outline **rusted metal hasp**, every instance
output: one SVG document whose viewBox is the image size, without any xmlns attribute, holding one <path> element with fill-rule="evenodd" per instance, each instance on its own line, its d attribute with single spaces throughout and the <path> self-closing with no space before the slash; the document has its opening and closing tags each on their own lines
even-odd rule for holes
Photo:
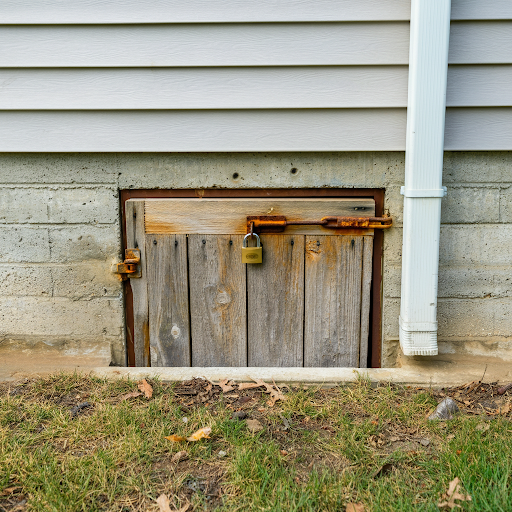
<svg viewBox="0 0 512 512">
<path fill-rule="evenodd" d="M 141 269 L 141 253 L 139 249 L 125 249 L 125 259 L 123 262 L 115 264 L 112 269 L 114 273 L 120 274 L 123 280 L 130 278 L 140 278 L 142 274 Z"/>
<path fill-rule="evenodd" d="M 386 229 L 392 226 L 392 217 L 335 217 L 337 216 L 324 217 L 320 220 L 287 220 L 285 216 L 247 216 L 247 232 L 264 233 L 280 233 L 284 231 L 286 226 L 297 225 L 316 225 L 331 229 Z"/>
</svg>

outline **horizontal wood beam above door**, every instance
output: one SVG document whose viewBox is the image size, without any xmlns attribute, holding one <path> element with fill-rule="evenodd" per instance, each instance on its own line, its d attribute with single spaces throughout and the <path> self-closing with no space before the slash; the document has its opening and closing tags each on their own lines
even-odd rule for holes
<svg viewBox="0 0 512 512">
<path fill-rule="evenodd" d="M 355 198 L 346 199 L 322 198 L 280 198 L 272 199 L 262 198 L 228 199 L 202 198 L 204 199 L 147 199 L 145 203 L 145 233 L 164 234 L 174 233 L 193 234 L 245 234 L 247 230 L 247 216 L 256 215 L 283 215 L 292 220 L 316 220 L 328 216 L 344 216 L 371 217 L 375 215 L 375 204 L 373 199 Z M 295 233 L 332 235 L 337 234 L 336 230 L 327 229 L 320 226 L 288 226 L 285 233 Z"/>
</svg>

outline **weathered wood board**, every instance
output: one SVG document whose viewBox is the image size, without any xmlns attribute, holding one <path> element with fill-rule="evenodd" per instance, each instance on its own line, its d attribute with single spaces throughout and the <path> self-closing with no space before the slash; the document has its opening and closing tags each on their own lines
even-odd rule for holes
<svg viewBox="0 0 512 512">
<path fill-rule="evenodd" d="M 151 366 L 158 366 L 179 367 L 191 365 L 189 312 L 187 253 L 187 240 L 185 235 L 151 235 L 146 237 L 149 311 L 151 359 Z"/>
<path fill-rule="evenodd" d="M 149 323 L 147 279 L 144 216 L 144 200 L 132 200 L 126 202 L 125 208 L 126 222 L 126 234 L 127 248 L 138 248 L 141 252 L 141 258 L 142 274 L 140 278 L 130 280 L 133 298 L 133 313 L 134 319 L 133 342 L 135 354 L 135 365 L 138 367 L 146 367 L 150 366 L 150 346 Z"/>
<path fill-rule="evenodd" d="M 359 368 L 365 368 L 368 366 L 368 354 L 370 323 L 370 306 L 371 290 L 372 274 L 373 252 L 373 237 L 365 236 L 363 241 L 362 274 L 361 312 L 361 322 L 360 351 L 360 355 Z"/>
<path fill-rule="evenodd" d="M 248 366 L 267 366 L 284 367 L 303 366 L 303 327 L 304 305 L 304 235 L 264 235 L 261 237 L 263 248 L 263 264 L 247 265 L 247 290 L 248 302 L 247 307 L 248 345 Z"/>
<path fill-rule="evenodd" d="M 246 266 L 241 262 L 240 251 L 243 235 L 190 235 L 188 239 L 191 331 L 192 339 L 192 366 L 204 367 L 247 366 L 246 298 Z"/>
<path fill-rule="evenodd" d="M 361 296 L 361 284 L 363 245 L 363 237 L 342 236 L 336 237 L 306 236 L 305 286 L 304 365 L 308 367 L 359 367 Z"/>
<path fill-rule="evenodd" d="M 146 199 L 145 213 L 146 233 L 164 234 L 169 233 L 204 234 L 247 234 L 247 216 L 256 215 L 282 215 L 295 220 L 314 220 L 329 216 L 347 216 L 370 217 L 375 215 L 374 200 L 362 198 L 341 199 L 335 198 L 273 198 L 221 199 L 213 198 L 193 199 L 178 198 L 174 199 Z M 290 226 L 285 229 L 287 234 L 299 233 L 335 235 L 336 231 L 318 226 Z"/>
</svg>

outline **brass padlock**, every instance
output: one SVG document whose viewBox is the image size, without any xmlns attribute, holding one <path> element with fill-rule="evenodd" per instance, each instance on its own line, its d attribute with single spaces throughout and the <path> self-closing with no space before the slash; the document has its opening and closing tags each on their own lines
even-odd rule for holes
<svg viewBox="0 0 512 512">
<path fill-rule="evenodd" d="M 262 263 L 262 248 L 260 239 L 258 235 L 254 233 L 249 233 L 244 237 L 242 249 L 242 263 L 250 264 L 257 263 Z M 256 237 L 256 247 L 247 247 L 247 241 L 248 237 Z"/>
</svg>

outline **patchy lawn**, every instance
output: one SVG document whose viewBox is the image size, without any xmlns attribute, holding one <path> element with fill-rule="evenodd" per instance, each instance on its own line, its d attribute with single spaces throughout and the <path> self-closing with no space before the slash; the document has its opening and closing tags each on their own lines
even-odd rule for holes
<svg viewBox="0 0 512 512">
<path fill-rule="evenodd" d="M 470 494 L 472 501 L 457 500 L 464 511 L 512 511 L 512 445 L 509 392 L 498 396 L 496 384 L 482 384 L 438 391 L 383 385 L 373 387 L 363 380 L 354 385 L 325 389 L 314 387 L 275 388 L 270 385 L 243 389 L 223 383 L 224 389 L 200 379 L 171 385 L 152 380 L 139 391 L 138 383 L 126 380 L 110 381 L 77 374 L 63 374 L 47 378 L 0 385 L 0 511 L 199 511 L 437 511 L 450 483 L 458 476 L 462 498 Z M 429 422 L 426 417 L 446 395 L 455 398 L 462 413 L 447 422 Z M 187 437 L 202 427 L 212 427 L 209 436 L 196 441 L 171 441 L 165 437 L 178 436 Z"/>
</svg>

